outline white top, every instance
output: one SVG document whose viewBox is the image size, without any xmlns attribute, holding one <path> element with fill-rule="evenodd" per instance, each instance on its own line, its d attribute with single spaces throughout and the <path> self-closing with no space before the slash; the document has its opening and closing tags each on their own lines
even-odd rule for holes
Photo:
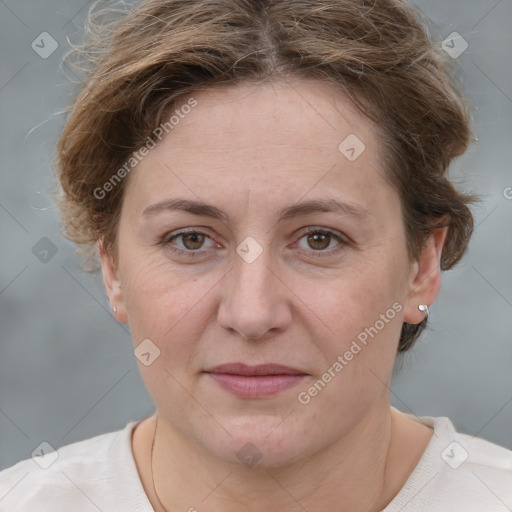
<svg viewBox="0 0 512 512">
<path fill-rule="evenodd" d="M 24 460 L 0 472 L 0 512 L 154 512 L 144 490 L 137 471 L 131 447 L 131 432 L 139 421 L 131 421 L 121 430 L 104 434 L 62 447 L 55 452 L 50 452 L 43 446 L 44 455 Z M 512 508 L 512 451 L 482 439 L 456 432 L 451 421 L 445 417 L 417 417 L 407 414 L 411 418 L 418 420 L 434 429 L 434 434 L 423 456 L 403 487 L 383 512 L 510 512 Z"/>
</svg>

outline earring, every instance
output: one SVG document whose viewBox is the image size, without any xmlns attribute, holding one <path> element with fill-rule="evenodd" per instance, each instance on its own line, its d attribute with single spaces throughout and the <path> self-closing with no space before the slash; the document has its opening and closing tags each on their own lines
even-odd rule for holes
<svg viewBox="0 0 512 512">
<path fill-rule="evenodd" d="M 112 306 L 112 310 L 115 314 L 117 312 L 117 308 L 114 304 L 114 306 Z"/>
<path fill-rule="evenodd" d="M 421 304 L 419 306 L 418 304 L 418 309 L 423 312 L 424 312 L 425 316 L 425 318 L 428 318 L 429 313 L 429 309 L 427 305 Z"/>
</svg>

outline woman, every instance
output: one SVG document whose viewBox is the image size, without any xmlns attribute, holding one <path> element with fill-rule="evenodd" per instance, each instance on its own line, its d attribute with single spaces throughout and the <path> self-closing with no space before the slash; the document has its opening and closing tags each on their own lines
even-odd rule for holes
<svg viewBox="0 0 512 512">
<path fill-rule="evenodd" d="M 442 52 L 426 35 L 416 11 L 400 0 L 352 1 L 148 0 L 109 24 L 90 16 L 90 46 L 84 47 L 93 62 L 58 144 L 56 166 L 63 192 L 59 202 L 67 237 L 81 245 L 90 271 L 97 253 L 114 318 L 130 327 L 141 375 L 156 406 L 156 413 L 121 430 L 72 444 L 0 472 L 1 510 L 202 511 L 485 511 L 512 508 L 512 451 L 456 431 L 449 418 L 413 417 L 390 406 L 391 377 L 397 354 L 409 350 L 426 325 L 429 309 L 440 291 L 441 271 L 453 267 L 465 252 L 474 223 L 468 206 L 475 198 L 456 191 L 445 175 L 450 162 L 465 151 L 471 139 L 467 104 L 451 80 Z"/>
</svg>

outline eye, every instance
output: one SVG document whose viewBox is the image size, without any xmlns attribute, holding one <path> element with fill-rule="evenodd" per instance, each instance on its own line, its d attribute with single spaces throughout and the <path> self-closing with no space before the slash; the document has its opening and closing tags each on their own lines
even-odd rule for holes
<svg viewBox="0 0 512 512">
<path fill-rule="evenodd" d="M 200 251 L 204 244 L 206 239 L 211 239 L 207 234 L 196 230 L 189 230 L 176 233 L 171 233 L 165 236 L 160 243 L 165 248 L 182 255 L 193 257 L 197 255 L 203 254 L 207 251 Z M 181 240 L 181 244 L 176 247 L 173 243 L 176 240 Z"/>
<path fill-rule="evenodd" d="M 303 232 L 297 243 L 302 251 L 307 251 L 309 256 L 318 257 L 323 257 L 330 256 L 339 252 L 350 242 L 347 239 L 331 230 L 325 228 L 307 227 Z M 193 257 L 204 255 L 211 249 L 216 246 L 217 248 L 223 247 L 214 242 L 212 246 L 203 250 L 206 239 L 213 241 L 209 235 L 201 231 L 190 229 L 185 231 L 170 233 L 164 236 L 160 243 L 163 247 L 176 253 L 188 257 Z M 307 247 L 302 246 L 298 243 L 304 239 L 306 242 Z M 181 244 L 176 243 L 181 240 Z"/>
<path fill-rule="evenodd" d="M 330 230 L 323 228 L 322 229 L 313 227 L 314 228 L 307 228 L 299 240 L 299 242 L 305 238 L 308 247 L 304 248 L 314 257 L 321 256 L 328 256 L 336 253 L 349 243 L 348 241 L 341 236 Z M 332 242 L 337 242 L 334 249 L 327 251 L 326 249 L 333 247 Z"/>
</svg>

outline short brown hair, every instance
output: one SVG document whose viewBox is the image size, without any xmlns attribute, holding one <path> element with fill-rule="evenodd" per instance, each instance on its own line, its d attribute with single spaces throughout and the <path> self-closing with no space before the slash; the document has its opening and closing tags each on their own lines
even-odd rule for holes
<svg viewBox="0 0 512 512">
<path fill-rule="evenodd" d="M 78 252 L 84 255 L 84 271 L 99 271 L 95 242 L 101 242 L 117 262 L 117 230 L 126 178 L 99 200 L 93 192 L 106 183 L 164 120 L 164 114 L 177 102 L 193 92 L 217 85 L 233 85 L 246 80 L 261 81 L 285 77 L 313 78 L 334 83 L 344 91 L 359 111 L 379 125 L 384 169 L 400 195 L 410 259 L 418 258 L 427 237 L 436 227 L 449 226 L 441 260 L 441 270 L 452 268 L 464 254 L 473 229 L 473 218 L 468 206 L 477 196 L 457 192 L 445 173 L 452 159 L 465 152 L 471 138 L 469 104 L 455 80 L 449 57 L 429 34 L 428 22 L 416 8 L 401 0 L 146 0 L 118 17 L 110 7 L 98 9 L 98 2 L 91 8 L 86 25 L 86 42 L 67 55 L 67 63 L 78 57 L 79 66 L 85 73 L 82 86 L 69 108 L 70 116 L 58 142 L 54 164 L 63 191 L 57 198 L 66 237 L 79 244 Z M 416 325 L 403 323 L 398 352 L 408 351 L 426 325 L 426 320 Z"/>
</svg>

